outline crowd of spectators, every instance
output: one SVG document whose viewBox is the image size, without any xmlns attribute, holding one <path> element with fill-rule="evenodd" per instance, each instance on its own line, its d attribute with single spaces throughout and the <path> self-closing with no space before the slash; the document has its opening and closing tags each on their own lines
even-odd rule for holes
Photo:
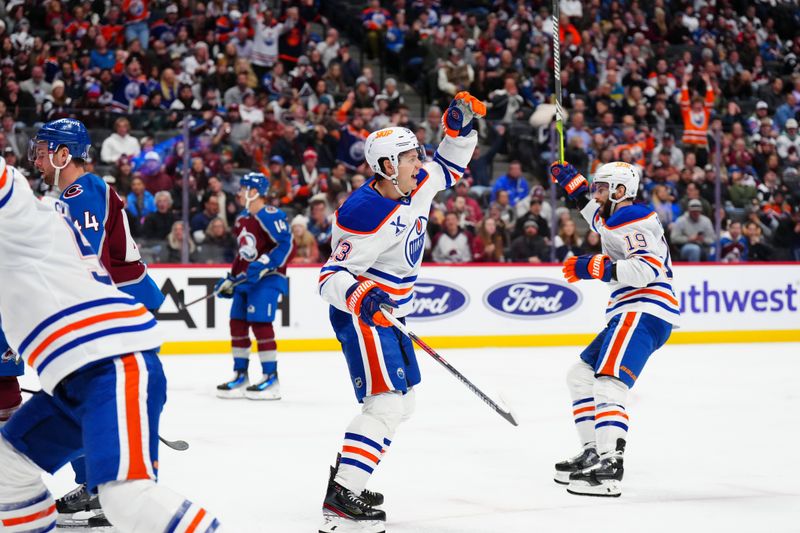
<svg viewBox="0 0 800 533">
<path fill-rule="evenodd" d="M 27 140 L 41 122 L 71 115 L 84 121 L 91 130 L 96 154 L 88 169 L 102 175 L 126 202 L 132 232 L 150 261 L 179 262 L 184 233 L 190 236 L 192 262 L 230 262 L 235 246 L 230 230 L 241 207 L 236 196 L 239 176 L 254 169 L 270 177 L 269 202 L 287 212 L 296 241 L 296 263 L 320 263 L 331 253 L 331 213 L 372 174 L 363 159 L 363 142 L 370 131 L 392 125 L 410 127 L 430 156 L 442 137 L 441 113 L 455 93 L 465 89 L 488 103 L 489 115 L 478 127 L 481 141 L 460 184 L 437 199 L 430 217 L 426 255 L 436 262 L 547 262 L 599 250 L 599 238 L 550 194 L 546 167 L 555 157 L 552 135 L 552 23 L 549 1 L 484 3 L 425 0 L 371 1 L 359 4 L 337 1 L 11 0 L 0 4 L 0 154 L 24 170 L 41 194 L 50 194 L 26 160 Z M 563 100 L 566 111 L 566 158 L 589 176 L 598 164 L 621 159 L 641 167 L 640 200 L 653 206 L 664 226 L 676 260 L 702 261 L 800 260 L 800 36 L 800 8 L 794 1 L 658 0 L 651 2 L 562 0 L 560 28 Z M 425 104 L 424 111 L 409 108 L 399 88 L 408 82 Z M 188 159 L 188 227 L 181 221 L 183 172 Z M 715 255 L 716 217 L 723 230 L 720 257 Z M 721 182 L 719 210 L 714 196 L 718 171 Z M 188 147 L 179 134 L 183 125 L 191 130 Z M 376 72 L 377 60 L 388 67 L 388 75 Z"/>
</svg>

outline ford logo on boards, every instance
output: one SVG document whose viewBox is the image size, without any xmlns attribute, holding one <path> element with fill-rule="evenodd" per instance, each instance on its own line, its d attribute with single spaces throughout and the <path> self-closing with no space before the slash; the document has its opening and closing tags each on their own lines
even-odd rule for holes
<svg viewBox="0 0 800 533">
<path fill-rule="evenodd" d="M 579 292 L 565 284 L 550 280 L 529 278 L 504 282 L 489 289 L 484 296 L 484 302 L 493 311 L 499 314 L 513 318 L 526 319 L 542 319 L 557 316 L 574 310 L 579 304 L 582 298 Z"/>
<path fill-rule="evenodd" d="M 414 287 L 414 297 L 411 302 L 412 310 L 406 318 L 421 320 L 442 318 L 464 310 L 469 302 L 469 297 L 467 291 L 453 284 L 439 281 L 427 280 L 418 280 Z"/>
</svg>

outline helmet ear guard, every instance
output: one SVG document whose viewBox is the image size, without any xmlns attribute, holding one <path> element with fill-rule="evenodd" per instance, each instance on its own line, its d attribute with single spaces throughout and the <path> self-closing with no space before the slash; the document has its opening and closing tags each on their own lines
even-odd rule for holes
<svg viewBox="0 0 800 533">
<path fill-rule="evenodd" d="M 399 188 L 397 177 L 399 170 L 399 163 L 400 154 L 415 149 L 422 160 L 424 160 L 424 154 L 415 135 L 409 129 L 400 127 L 380 129 L 369 135 L 365 143 L 365 158 L 370 167 L 376 175 L 389 180 L 393 185 L 400 196 L 406 198 L 410 196 L 410 190 L 407 194 Z M 384 159 L 388 159 L 395 171 L 393 175 L 388 175 L 381 166 Z"/>
</svg>

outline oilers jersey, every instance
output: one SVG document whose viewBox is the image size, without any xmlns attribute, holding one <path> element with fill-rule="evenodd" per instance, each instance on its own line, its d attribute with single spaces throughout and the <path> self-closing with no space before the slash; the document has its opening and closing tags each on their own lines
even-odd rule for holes
<svg viewBox="0 0 800 533">
<path fill-rule="evenodd" d="M 0 157 L 0 284 L 0 313 L 3 329 L 9 343 L 38 374 L 43 389 L 51 394 L 60 381 L 85 365 L 110 357 L 158 348 L 160 344 L 155 319 L 144 306 L 116 288 L 89 243 L 68 219 L 46 203 L 35 198 L 25 177 Z M 57 205 L 66 210 L 58 201 Z"/>
<path fill-rule="evenodd" d="M 165 298 L 149 276 L 137 246 L 132 238 L 123 202 L 115 191 L 100 177 L 89 173 L 80 177 L 63 191 L 60 198 L 69 208 L 69 212 L 74 224 L 84 235 L 111 277 L 112 281 L 125 292 L 133 296 L 151 310 L 157 310 Z"/>
<path fill-rule="evenodd" d="M 417 185 L 408 199 L 394 200 L 382 196 L 374 189 L 375 179 L 370 180 L 353 193 L 336 212 L 332 235 L 332 254 L 320 271 L 319 290 L 323 299 L 341 311 L 347 312 L 346 291 L 357 281 L 373 280 L 400 305 L 394 314 L 400 318 L 411 311 L 414 284 L 418 276 L 424 250 L 428 217 L 434 196 L 440 191 L 453 186 L 461 177 L 477 143 L 477 133 L 473 131 L 466 137 L 445 137 L 434 154 L 432 161 L 426 162 L 416 177 Z"/>
<path fill-rule="evenodd" d="M 609 283 L 611 294 L 606 311 L 606 321 L 619 314 L 630 311 L 644 312 L 662 319 L 676 326 L 679 324 L 680 307 L 672 286 L 673 273 L 669 248 L 660 222 L 656 213 L 647 206 L 636 204 L 618 208 L 606 221 L 600 214 L 600 204 L 593 199 L 580 212 L 601 239 L 603 253 L 611 258 L 616 264 L 617 280 Z"/>
</svg>

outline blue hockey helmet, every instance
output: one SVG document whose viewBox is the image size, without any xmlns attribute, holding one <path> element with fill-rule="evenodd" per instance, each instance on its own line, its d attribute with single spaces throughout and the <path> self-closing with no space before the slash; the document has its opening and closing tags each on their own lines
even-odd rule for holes
<svg viewBox="0 0 800 533">
<path fill-rule="evenodd" d="M 269 187 L 269 179 L 262 173 L 251 172 L 243 176 L 240 180 L 240 186 L 245 188 L 257 190 L 259 196 L 264 196 L 267 194 Z"/>
<path fill-rule="evenodd" d="M 72 158 L 89 159 L 89 150 L 91 146 L 91 140 L 87 129 L 81 121 L 70 118 L 65 118 L 52 121 L 44 124 L 30 141 L 29 146 L 29 160 L 34 161 L 36 157 L 36 149 L 39 143 L 46 143 L 48 152 L 53 153 L 61 146 L 67 147 Z"/>
</svg>

